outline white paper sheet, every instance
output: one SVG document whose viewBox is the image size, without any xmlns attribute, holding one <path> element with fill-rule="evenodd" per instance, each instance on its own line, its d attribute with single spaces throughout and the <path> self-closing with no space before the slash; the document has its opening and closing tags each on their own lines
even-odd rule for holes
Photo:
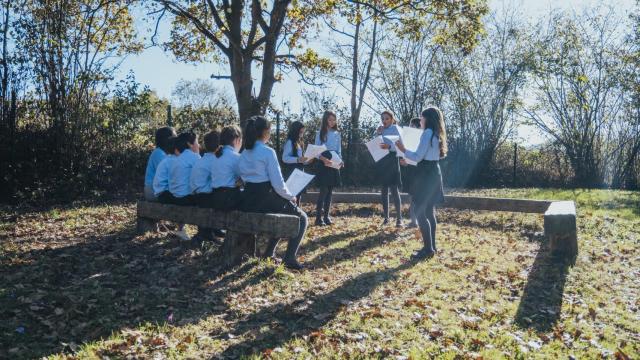
<svg viewBox="0 0 640 360">
<path fill-rule="evenodd" d="M 327 150 L 326 146 L 324 145 L 319 145 L 308 144 L 306 151 L 305 151 L 303 156 L 308 159 L 316 158 L 322 153 Z"/>
<path fill-rule="evenodd" d="M 406 149 L 412 151 L 416 151 L 419 145 L 420 140 L 423 130 L 409 127 L 405 127 L 401 129 L 402 133 L 402 142 Z M 404 153 L 398 150 L 397 151 L 397 156 L 404 158 L 406 163 L 409 165 L 417 166 L 417 162 L 411 160 L 405 157 Z"/>
<path fill-rule="evenodd" d="M 297 196 L 311 181 L 315 176 L 311 174 L 304 173 L 304 172 L 298 169 L 294 169 L 294 170 L 285 183 L 290 192 L 295 196 Z"/>
<path fill-rule="evenodd" d="M 381 159 L 389 153 L 389 150 L 380 148 L 380 145 L 384 143 L 383 140 L 381 136 L 377 136 L 366 143 L 367 148 L 370 153 L 372 156 L 375 162 L 379 161 Z"/>
<path fill-rule="evenodd" d="M 343 162 L 339 155 L 334 151 L 331 151 L 332 158 L 330 159 L 331 165 L 330 167 L 338 169 L 342 168 L 341 167 L 342 162 Z"/>
</svg>

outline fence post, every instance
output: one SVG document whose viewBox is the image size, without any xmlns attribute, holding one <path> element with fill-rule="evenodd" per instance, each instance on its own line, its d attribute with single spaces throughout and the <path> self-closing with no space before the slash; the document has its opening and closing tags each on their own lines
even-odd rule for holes
<svg viewBox="0 0 640 360">
<path fill-rule="evenodd" d="M 172 115 L 172 109 L 171 105 L 167 105 L 167 123 L 166 121 L 167 126 L 173 126 Z"/>
<path fill-rule="evenodd" d="M 281 154 L 280 149 L 280 112 L 279 110 L 276 114 L 276 146 L 277 154 Z"/>
<path fill-rule="evenodd" d="M 517 143 L 514 143 L 514 152 L 513 169 L 513 173 L 512 186 L 516 186 L 517 179 L 516 175 L 517 171 L 517 161 L 518 151 L 518 147 Z"/>
</svg>

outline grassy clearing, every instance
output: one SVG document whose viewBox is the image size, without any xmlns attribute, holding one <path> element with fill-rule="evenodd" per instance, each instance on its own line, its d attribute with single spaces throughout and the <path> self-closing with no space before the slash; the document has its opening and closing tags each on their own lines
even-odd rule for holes
<svg viewBox="0 0 640 360">
<path fill-rule="evenodd" d="M 301 251 L 302 260 L 313 268 L 302 273 L 293 273 L 272 262 L 252 260 L 229 272 L 221 269 L 215 247 L 194 250 L 161 233 L 137 237 L 133 234 L 135 211 L 133 203 L 94 205 L 84 204 L 41 211 L 3 209 L 0 213 L 0 312 L 0 358 L 120 358 L 124 357 L 149 358 L 269 357 L 278 359 L 301 358 L 551 358 L 573 356 L 579 358 L 640 357 L 640 240 L 639 193 L 611 191 L 564 191 L 532 190 L 486 190 L 473 193 L 490 196 L 565 199 L 575 199 L 578 205 L 580 253 L 574 268 L 551 261 L 542 234 L 541 215 L 439 210 L 439 255 L 430 261 L 414 263 L 408 259 L 421 243 L 413 230 L 378 227 L 377 207 L 339 206 L 333 228 L 311 228 Z"/>
</svg>

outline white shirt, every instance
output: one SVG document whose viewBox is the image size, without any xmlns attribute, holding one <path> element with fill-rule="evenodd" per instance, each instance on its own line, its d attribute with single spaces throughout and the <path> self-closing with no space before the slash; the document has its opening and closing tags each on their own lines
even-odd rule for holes
<svg viewBox="0 0 640 360">
<path fill-rule="evenodd" d="M 212 190 L 211 182 L 211 178 L 213 159 L 216 156 L 212 153 L 207 151 L 204 156 L 196 161 L 194 165 L 191 173 L 190 182 L 191 191 L 196 194 L 203 193 L 210 193 Z"/>
<path fill-rule="evenodd" d="M 223 187 L 232 188 L 236 186 L 236 182 L 239 177 L 238 165 L 241 155 L 236 151 L 234 147 L 227 145 L 225 145 L 222 150 L 222 154 L 219 158 L 214 155 L 212 160 L 211 177 L 212 187 L 215 189 Z"/>
<path fill-rule="evenodd" d="M 176 159 L 172 164 L 170 171 L 169 182 L 169 191 L 176 197 L 183 197 L 192 194 L 190 180 L 192 169 L 197 160 L 200 159 L 200 155 L 195 153 L 189 149 L 185 149 Z"/>
<path fill-rule="evenodd" d="M 256 141 L 253 149 L 246 149 L 242 152 L 238 166 L 239 173 L 242 179 L 246 183 L 261 183 L 269 181 L 276 192 L 282 197 L 288 200 L 295 200 L 295 198 L 288 189 L 283 178 L 277 156 L 274 150 L 260 141 Z"/>
</svg>

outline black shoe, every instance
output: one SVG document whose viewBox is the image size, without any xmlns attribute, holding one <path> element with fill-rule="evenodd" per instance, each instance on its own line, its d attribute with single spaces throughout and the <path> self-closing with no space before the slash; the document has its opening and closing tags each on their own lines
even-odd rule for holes
<svg viewBox="0 0 640 360">
<path fill-rule="evenodd" d="M 431 258 L 435 255 L 435 252 L 422 248 L 424 249 L 422 249 L 412 256 L 412 259 L 419 260 L 423 260 Z"/>
<path fill-rule="evenodd" d="M 397 219 L 396 222 L 396 228 L 400 228 L 404 227 L 404 226 L 401 219 Z"/>
<path fill-rule="evenodd" d="M 326 218 L 325 216 L 323 220 L 324 224 L 328 225 L 332 225 L 333 223 L 330 217 L 327 216 Z"/>
<path fill-rule="evenodd" d="M 315 225 L 318 226 L 323 226 L 325 225 L 324 221 L 320 218 L 316 218 Z"/>
<path fill-rule="evenodd" d="M 304 269 L 304 265 L 300 264 L 297 260 L 293 260 L 289 261 L 285 260 L 284 262 L 284 266 L 289 269 L 293 270 L 297 270 L 299 271 Z"/>
<path fill-rule="evenodd" d="M 214 236 L 217 237 L 224 238 L 226 235 L 226 231 L 224 230 L 219 229 L 215 229 L 212 231 Z"/>
</svg>

